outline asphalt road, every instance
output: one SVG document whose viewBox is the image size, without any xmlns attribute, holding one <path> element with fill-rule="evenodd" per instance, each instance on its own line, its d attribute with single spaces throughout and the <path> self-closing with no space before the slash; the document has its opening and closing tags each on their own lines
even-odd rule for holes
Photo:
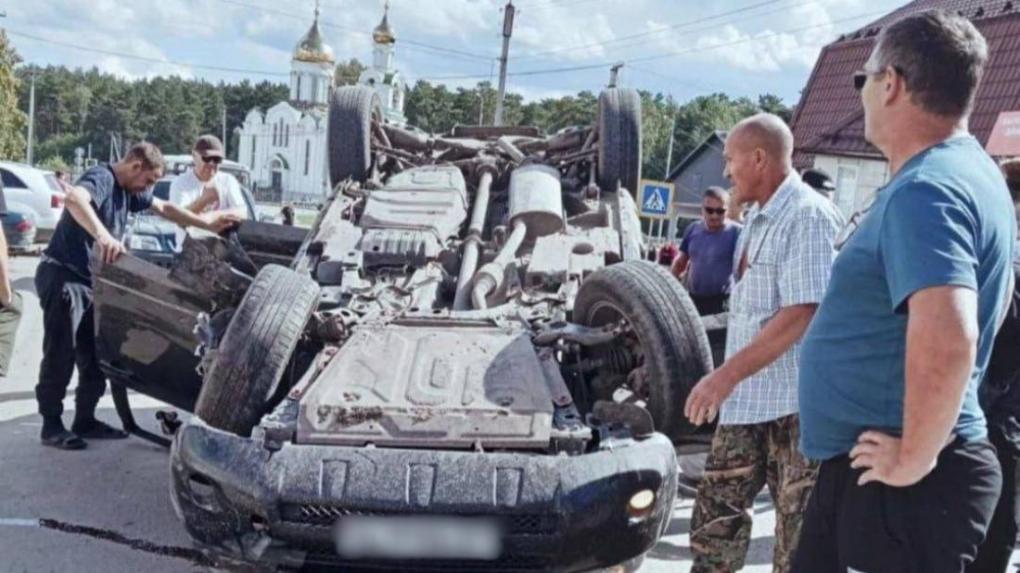
<svg viewBox="0 0 1020 573">
<path fill-rule="evenodd" d="M 187 535 L 174 516 L 168 493 L 167 451 L 138 439 L 110 442 L 92 442 L 85 451 L 65 452 L 39 446 L 38 437 L 41 426 L 33 394 L 41 352 L 41 314 L 33 285 L 36 258 L 19 257 L 12 260 L 14 287 L 24 295 L 26 312 L 19 331 L 10 376 L 0 380 L 0 557 L 0 572 L 101 571 L 110 573 L 216 571 L 202 556 L 191 548 Z M 686 572 L 691 565 L 688 532 L 692 500 L 678 499 L 668 533 L 650 552 L 641 571 L 645 573 Z M 771 571 L 773 512 L 766 496 L 761 496 L 755 506 L 753 535 L 745 572 L 756 573 Z M 156 432 L 154 413 L 163 405 L 141 396 L 132 397 L 139 423 Z M 99 417 L 113 424 L 118 422 L 108 395 L 100 402 Z M 69 424 L 74 398 L 65 401 L 65 423 Z"/>
</svg>

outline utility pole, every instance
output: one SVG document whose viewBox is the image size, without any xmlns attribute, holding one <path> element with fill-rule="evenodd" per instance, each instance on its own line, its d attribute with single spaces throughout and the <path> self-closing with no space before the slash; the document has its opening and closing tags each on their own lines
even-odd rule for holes
<svg viewBox="0 0 1020 573">
<path fill-rule="evenodd" d="M 26 159 L 26 164 L 33 165 L 34 153 L 34 130 L 35 108 L 35 72 L 31 73 L 29 101 L 29 114 Z"/>
<path fill-rule="evenodd" d="M 618 62 L 610 67 L 610 78 L 608 86 L 609 88 L 613 88 L 617 87 L 618 74 L 620 69 L 625 66 L 624 62 Z"/>
<path fill-rule="evenodd" d="M 501 126 L 503 123 L 504 99 L 505 95 L 509 45 L 512 33 L 514 17 L 516 9 L 511 0 L 508 0 L 504 10 L 503 36 L 502 53 L 500 60 L 500 73 L 494 120 L 494 126 Z"/>
<path fill-rule="evenodd" d="M 222 136 L 221 140 L 223 144 L 224 150 L 224 156 L 228 155 L 227 154 L 228 141 L 227 138 L 227 122 L 226 109 L 225 104 L 222 109 Z"/>
<path fill-rule="evenodd" d="M 676 115 L 673 116 L 671 123 L 670 133 L 667 152 L 665 172 L 663 180 L 668 180 L 671 167 L 671 162 L 674 144 Z"/>
<path fill-rule="evenodd" d="M 675 136 L 675 130 L 677 114 L 674 114 L 670 126 L 670 135 L 667 152 L 665 172 L 663 180 L 668 182 L 671 168 L 671 161 L 673 152 Z M 675 237 L 676 219 L 673 215 L 673 205 L 670 204 L 667 211 L 668 215 L 667 235 L 667 239 L 671 240 Z"/>
</svg>

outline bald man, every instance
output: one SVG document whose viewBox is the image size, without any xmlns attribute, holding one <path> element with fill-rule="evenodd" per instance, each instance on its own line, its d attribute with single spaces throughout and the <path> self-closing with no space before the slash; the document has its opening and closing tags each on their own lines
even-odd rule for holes
<svg viewBox="0 0 1020 573">
<path fill-rule="evenodd" d="M 691 526 L 691 545 L 695 558 L 692 573 L 735 571 L 743 568 L 751 532 L 750 508 L 759 491 L 767 484 L 777 511 L 773 571 L 788 572 L 800 532 L 801 518 L 817 474 L 817 465 L 808 462 L 798 451 L 799 433 L 797 391 L 799 342 L 825 292 L 834 255 L 834 241 L 842 222 L 832 204 L 804 183 L 792 166 L 793 136 L 786 124 L 775 115 L 758 114 L 734 126 L 724 146 L 725 175 L 731 180 L 736 201 L 750 205 L 735 252 L 725 362 L 696 385 L 685 404 L 685 414 L 696 426 L 720 417 L 698 493 Z"/>
</svg>

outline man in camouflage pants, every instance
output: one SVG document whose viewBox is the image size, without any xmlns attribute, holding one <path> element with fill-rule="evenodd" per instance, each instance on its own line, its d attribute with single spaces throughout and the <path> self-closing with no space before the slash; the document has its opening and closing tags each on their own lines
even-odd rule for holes
<svg viewBox="0 0 1020 573">
<path fill-rule="evenodd" d="M 826 289 L 834 253 L 833 244 L 842 220 L 830 202 L 803 183 L 792 167 L 793 137 L 785 123 L 775 115 L 761 114 L 742 121 L 731 132 L 725 145 L 726 176 L 731 179 L 739 202 L 752 204 L 734 254 L 734 282 L 731 292 L 725 363 L 700 381 L 687 400 L 684 413 L 696 426 L 712 420 L 718 412 L 720 419 L 698 492 L 691 527 L 691 545 L 695 558 L 692 573 L 729 573 L 743 568 L 751 533 L 751 508 L 754 498 L 767 484 L 777 512 L 773 571 L 788 572 L 800 533 L 801 516 L 807 504 L 818 469 L 798 452 L 797 361 L 800 341 Z"/>
</svg>

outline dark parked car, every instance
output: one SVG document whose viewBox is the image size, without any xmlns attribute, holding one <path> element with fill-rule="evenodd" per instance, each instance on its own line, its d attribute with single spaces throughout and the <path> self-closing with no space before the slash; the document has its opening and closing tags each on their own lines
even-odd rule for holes
<svg viewBox="0 0 1020 573">
<path fill-rule="evenodd" d="M 172 504 L 198 545 L 234 559 L 343 568 L 582 571 L 638 562 L 666 531 L 677 489 L 675 444 L 693 431 L 681 411 L 690 388 L 712 367 L 703 323 L 679 282 L 660 266 L 642 260 L 640 224 L 633 196 L 641 167 L 641 99 L 635 91 L 611 88 L 600 96 L 596 123 L 547 135 L 527 127 L 460 127 L 437 137 L 385 123 L 376 92 L 359 86 L 337 88 L 329 109 L 329 167 L 333 190 L 310 230 L 248 221 L 227 237 L 189 238 L 168 270 L 130 256 L 96 269 L 95 288 L 97 353 L 110 380 L 195 413 L 174 436 L 170 465 Z"/>
<path fill-rule="evenodd" d="M 0 217 L 8 248 L 15 253 L 31 251 L 34 247 L 37 230 L 31 210 L 19 204 L 7 201 L 7 214 Z"/>
</svg>

